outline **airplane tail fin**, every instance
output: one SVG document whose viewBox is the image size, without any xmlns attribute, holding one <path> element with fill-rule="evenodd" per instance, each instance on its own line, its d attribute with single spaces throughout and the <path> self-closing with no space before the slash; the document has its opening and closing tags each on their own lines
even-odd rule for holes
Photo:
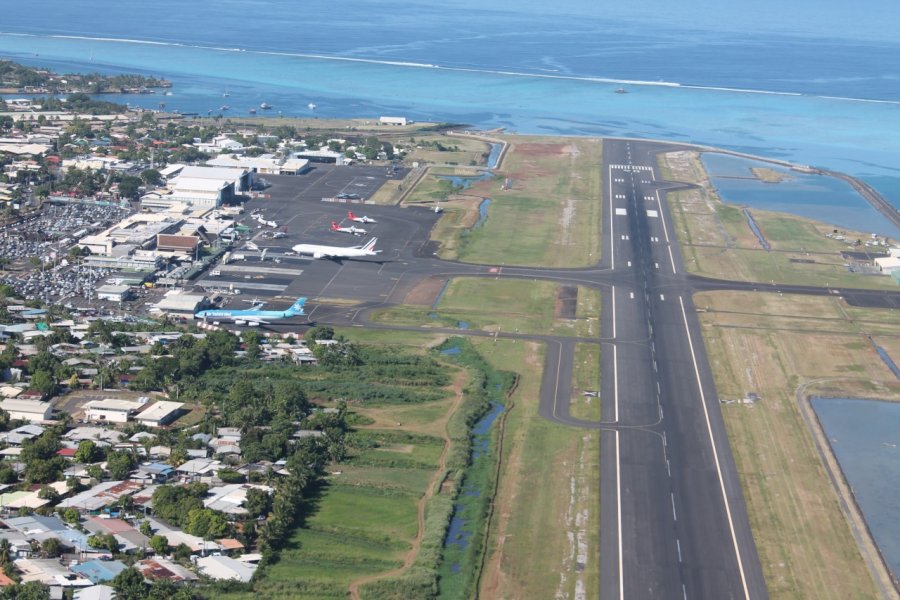
<svg viewBox="0 0 900 600">
<path fill-rule="evenodd" d="M 301 315 L 305 314 L 303 309 L 307 299 L 306 297 L 300 297 L 288 310 L 289 315 L 292 316 Z"/>
<path fill-rule="evenodd" d="M 339 229 L 338 224 L 334 221 L 332 221 L 331 224 L 331 229 L 332 231 L 336 231 Z"/>
<path fill-rule="evenodd" d="M 349 219 L 354 220 L 356 217 L 353 213 L 352 211 L 348 211 L 348 217 Z"/>
<path fill-rule="evenodd" d="M 376 252 L 375 249 L 375 245 L 377 241 L 377 237 L 373 237 L 370 241 L 365 244 L 362 248 L 364 250 L 372 252 Z"/>
</svg>

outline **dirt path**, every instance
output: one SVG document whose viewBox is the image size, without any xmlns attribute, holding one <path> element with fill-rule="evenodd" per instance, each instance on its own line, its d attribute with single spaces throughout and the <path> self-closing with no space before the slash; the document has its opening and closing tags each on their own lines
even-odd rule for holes
<svg viewBox="0 0 900 600">
<path fill-rule="evenodd" d="M 406 554 L 402 566 L 393 570 L 359 578 L 351 582 L 349 588 L 350 597 L 354 600 L 360 600 L 359 590 L 362 586 L 377 580 L 401 575 L 413 565 L 418 555 L 425 529 L 425 511 L 427 503 L 433 496 L 436 485 L 443 476 L 446 468 L 446 457 L 450 447 L 451 441 L 447 431 L 447 424 L 450 418 L 458 409 L 464 397 L 462 392 L 469 374 L 464 370 L 460 370 L 453 383 L 454 400 L 449 409 L 441 420 L 444 444 L 439 459 L 439 464 L 428 484 L 424 493 L 417 504 L 417 532 L 410 549 Z"/>
</svg>

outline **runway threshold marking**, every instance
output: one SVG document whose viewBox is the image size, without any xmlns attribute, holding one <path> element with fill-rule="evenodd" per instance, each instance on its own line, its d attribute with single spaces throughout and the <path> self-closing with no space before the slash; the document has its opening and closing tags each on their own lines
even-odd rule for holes
<svg viewBox="0 0 900 600">
<path fill-rule="evenodd" d="M 738 564 L 744 596 L 748 600 L 750 597 L 738 542 L 736 536 L 730 505 L 725 487 L 714 436 L 711 425 L 701 378 L 685 309 L 683 297 L 679 296 L 680 304 L 691 356 L 700 397 L 716 468 L 725 507 L 730 532 Z"/>
</svg>

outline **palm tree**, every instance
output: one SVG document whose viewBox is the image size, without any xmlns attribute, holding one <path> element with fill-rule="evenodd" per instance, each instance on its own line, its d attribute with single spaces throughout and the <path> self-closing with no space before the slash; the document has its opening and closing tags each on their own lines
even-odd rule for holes
<svg viewBox="0 0 900 600">
<path fill-rule="evenodd" d="M 6 565 L 11 562 L 11 547 L 10 543 L 8 539 L 2 538 L 4 539 L 0 539 L 0 566 Z"/>
</svg>

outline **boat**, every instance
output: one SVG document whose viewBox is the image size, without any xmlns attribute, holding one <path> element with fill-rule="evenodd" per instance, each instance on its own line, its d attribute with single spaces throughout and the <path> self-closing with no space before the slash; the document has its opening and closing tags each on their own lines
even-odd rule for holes
<svg viewBox="0 0 900 600">
<path fill-rule="evenodd" d="M 226 92 L 223 92 L 222 96 L 227 98 L 228 97 L 230 96 L 229 92 L 225 91 Z"/>
<path fill-rule="evenodd" d="M 220 107 L 220 111 L 226 111 L 230 109 L 231 108 L 227 105 L 223 105 Z"/>
<path fill-rule="evenodd" d="M 630 93 L 625 88 L 621 88 L 621 87 L 615 90 L 615 93 L 620 94 L 625 94 Z"/>
<path fill-rule="evenodd" d="M 260 104 L 260 108 L 267 110 L 272 108 L 272 105 L 269 104 L 265 102 L 263 102 Z"/>
<path fill-rule="evenodd" d="M 250 108 L 249 111 L 250 114 L 256 114 L 256 112 L 257 112 L 255 108 Z"/>
<path fill-rule="evenodd" d="M 317 106 L 315 103 L 311 102 L 307 105 L 310 110 L 314 110 L 318 107 Z"/>
</svg>

